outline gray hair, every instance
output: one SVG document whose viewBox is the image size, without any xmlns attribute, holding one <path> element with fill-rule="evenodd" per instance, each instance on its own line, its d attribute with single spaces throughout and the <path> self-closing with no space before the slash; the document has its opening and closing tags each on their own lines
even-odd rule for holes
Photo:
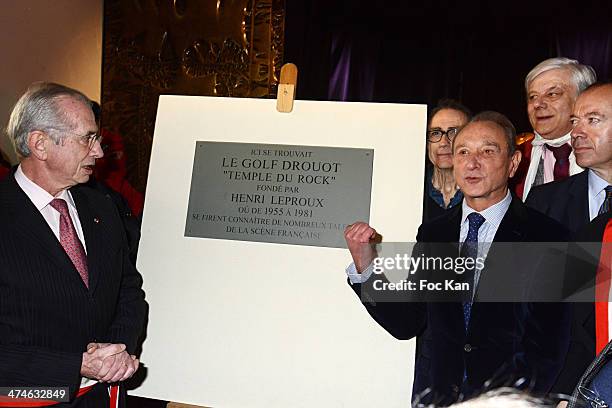
<svg viewBox="0 0 612 408">
<path fill-rule="evenodd" d="M 596 81 L 596 74 L 592 66 L 581 64 L 576 60 L 563 57 L 558 57 L 556 58 L 551 58 L 543 61 L 534 67 L 527 75 L 525 79 L 525 89 L 528 93 L 528 88 L 531 82 L 539 75 L 545 72 L 556 69 L 564 69 L 569 71 L 571 75 L 571 82 L 575 85 L 578 95 L 580 93 Z"/>
<path fill-rule="evenodd" d="M 487 408 L 494 407 L 517 408 L 551 408 L 555 406 L 549 400 L 534 397 L 524 392 L 510 388 L 502 388 L 490 391 L 477 397 L 451 406 L 453 408 Z"/>
<path fill-rule="evenodd" d="M 451 405 L 452 408 L 486 408 L 493 407 L 516 408 L 553 408 L 555 405 L 550 401 L 542 398 L 538 398 L 513 388 L 503 387 L 484 393 L 479 396 L 457 404 Z"/>
<path fill-rule="evenodd" d="M 510 120 L 504 115 L 498 112 L 492 111 L 484 111 L 474 116 L 468 123 L 468 124 L 476 122 L 491 122 L 502 128 L 505 136 L 508 147 L 508 155 L 512 156 L 516 150 L 516 131 L 514 126 Z M 453 152 L 454 150 L 454 143 L 458 138 L 459 134 L 468 126 L 466 124 L 459 132 L 453 141 Z"/>
<path fill-rule="evenodd" d="M 427 122 L 428 129 L 433 118 L 436 114 L 442 110 L 452 110 L 457 111 L 463 114 L 468 122 L 472 116 L 472 112 L 464 105 L 460 102 L 456 100 L 449 98 L 444 98 L 439 100 L 436 106 L 429 112 Z"/>
<path fill-rule="evenodd" d="M 74 129 L 77 125 L 61 110 L 57 103 L 58 99 L 65 97 L 69 97 L 91 106 L 91 101 L 81 92 L 63 85 L 47 82 L 38 82 L 30 85 L 26 91 L 16 103 L 11 113 L 6 132 L 14 147 L 17 154 L 21 158 L 27 157 L 31 154 L 28 144 L 29 134 L 34 131 L 43 131 L 49 134 L 55 143 L 61 143 L 61 136 L 53 131 L 58 131 Z"/>
</svg>

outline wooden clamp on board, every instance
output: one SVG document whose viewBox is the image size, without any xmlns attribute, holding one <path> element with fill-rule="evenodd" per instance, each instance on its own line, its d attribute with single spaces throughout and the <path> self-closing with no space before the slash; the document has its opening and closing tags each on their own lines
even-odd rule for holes
<svg viewBox="0 0 612 408">
<path fill-rule="evenodd" d="M 167 408 L 207 408 L 205 407 L 195 405 L 185 404 L 173 402 L 169 402 L 167 405 Z"/>
<path fill-rule="evenodd" d="M 277 111 L 286 113 L 290 113 L 292 111 L 294 102 L 297 83 L 297 78 L 298 70 L 296 65 L 292 63 L 286 63 L 281 67 L 280 79 L 277 94 Z"/>
</svg>

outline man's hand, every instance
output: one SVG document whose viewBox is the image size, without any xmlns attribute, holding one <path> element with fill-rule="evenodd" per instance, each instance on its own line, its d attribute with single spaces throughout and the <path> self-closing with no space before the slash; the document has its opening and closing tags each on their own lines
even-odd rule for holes
<svg viewBox="0 0 612 408">
<path fill-rule="evenodd" d="M 81 374 L 85 377 L 97 380 L 103 382 L 113 383 L 127 380 L 137 371 L 139 364 L 139 360 L 134 356 L 129 355 L 125 350 L 126 346 L 122 344 L 98 343 L 91 343 L 87 345 L 87 350 L 83 355 L 81 370 Z"/>
<path fill-rule="evenodd" d="M 353 259 L 356 268 L 359 273 L 363 272 L 377 255 L 373 245 L 377 242 L 380 242 L 380 236 L 374 229 L 364 222 L 356 222 L 356 223 L 349 225 L 345 230 L 344 234 L 347 245 Z"/>
</svg>

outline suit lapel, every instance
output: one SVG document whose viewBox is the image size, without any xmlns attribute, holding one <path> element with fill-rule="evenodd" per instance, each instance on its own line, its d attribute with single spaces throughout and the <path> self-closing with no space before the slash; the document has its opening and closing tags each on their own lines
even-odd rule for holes
<svg viewBox="0 0 612 408">
<path fill-rule="evenodd" d="M 458 205 L 452 209 L 448 213 L 446 221 L 443 226 L 436 230 L 436 242 L 441 243 L 448 244 L 448 248 L 444 245 L 443 251 L 435 256 L 444 257 L 456 257 L 459 253 L 459 243 L 462 213 L 462 205 Z M 437 315 L 445 319 L 444 327 L 449 328 L 449 333 L 465 333 L 463 307 L 460 302 L 445 302 L 437 303 L 435 302 L 430 305 Z M 437 244 L 435 248 L 441 249 Z"/>
<path fill-rule="evenodd" d="M 513 197 L 512 201 L 505 215 L 504 216 L 494 237 L 494 242 L 515 242 L 523 240 L 524 232 L 523 227 L 527 218 L 526 210 L 520 200 L 515 197 Z"/>
<path fill-rule="evenodd" d="M 442 228 L 436 231 L 436 242 L 447 242 L 458 243 L 459 241 L 461 224 L 462 210 L 462 205 L 457 205 L 452 209 L 448 212 L 445 228 Z"/>
<path fill-rule="evenodd" d="M 47 257 L 61 270 L 69 271 L 73 276 L 81 285 L 85 290 L 85 287 L 76 269 L 55 235 L 40 212 L 19 186 L 15 180 L 12 174 L 7 181 L 8 187 L 6 195 L 3 199 L 8 210 L 14 217 L 16 226 L 15 233 L 23 236 L 27 242 L 38 247 L 39 251 Z"/>
<path fill-rule="evenodd" d="M 576 177 L 573 182 L 568 187 L 568 203 L 565 216 L 568 221 L 568 224 L 570 231 L 574 232 L 578 230 L 590 221 L 588 186 L 588 170 L 585 170 Z"/>
</svg>

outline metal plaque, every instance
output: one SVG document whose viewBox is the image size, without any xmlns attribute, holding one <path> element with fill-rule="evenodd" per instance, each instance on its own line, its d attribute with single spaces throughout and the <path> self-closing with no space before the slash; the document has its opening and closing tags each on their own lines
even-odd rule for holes
<svg viewBox="0 0 612 408">
<path fill-rule="evenodd" d="M 343 234 L 346 226 L 358 220 L 369 222 L 373 158 L 374 151 L 369 149 L 198 141 L 196 146 L 185 232 L 184 236 L 327 247 L 346 247 Z"/>
</svg>

